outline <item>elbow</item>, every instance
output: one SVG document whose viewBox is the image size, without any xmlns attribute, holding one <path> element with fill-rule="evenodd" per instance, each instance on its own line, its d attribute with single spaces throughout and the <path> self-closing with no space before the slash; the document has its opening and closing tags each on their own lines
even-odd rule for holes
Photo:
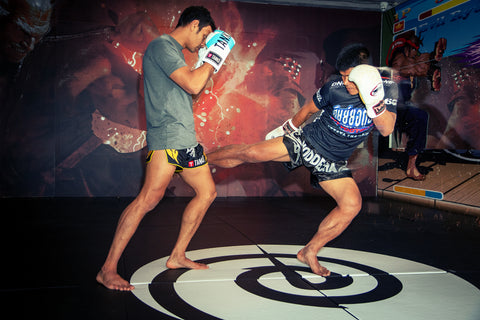
<svg viewBox="0 0 480 320">
<path fill-rule="evenodd" d="M 394 126 L 386 125 L 382 125 L 376 124 L 376 128 L 379 133 L 384 137 L 386 137 L 393 133 L 394 129 Z"/>
<path fill-rule="evenodd" d="M 192 95 L 198 95 L 202 90 L 204 86 L 196 85 L 193 84 L 183 89 L 186 91 L 186 92 Z"/>
<path fill-rule="evenodd" d="M 213 68 L 210 64 L 206 63 L 200 67 L 192 71 L 192 76 L 186 85 L 186 88 L 184 88 L 189 94 L 194 95 L 199 95 L 205 87 L 211 76 L 213 72 Z"/>
<path fill-rule="evenodd" d="M 396 118 L 396 114 L 388 111 L 381 116 L 381 120 L 379 120 L 375 122 L 375 126 L 382 136 L 386 137 L 393 133 L 395 128 Z"/>
<path fill-rule="evenodd" d="M 390 125 L 387 125 L 377 126 L 378 131 L 379 131 L 382 136 L 386 137 L 393 133 L 394 131 L 394 124 Z"/>
<path fill-rule="evenodd" d="M 184 88 L 188 93 L 194 95 L 198 95 L 202 92 L 205 87 L 207 83 L 209 78 L 200 78 L 196 79 L 192 79 L 193 81 L 188 82 Z"/>
<path fill-rule="evenodd" d="M 393 133 L 394 129 L 393 131 L 393 128 L 388 128 L 390 129 L 379 130 L 380 134 L 384 137 L 386 137 Z"/>
</svg>

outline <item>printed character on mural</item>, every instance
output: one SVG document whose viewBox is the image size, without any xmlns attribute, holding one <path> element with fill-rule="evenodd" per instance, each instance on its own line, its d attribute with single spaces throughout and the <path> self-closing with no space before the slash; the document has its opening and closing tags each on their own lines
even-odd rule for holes
<svg viewBox="0 0 480 320">
<path fill-rule="evenodd" d="M 0 2 L 0 122 L 1 126 L 0 141 L 0 161 L 2 170 L 0 174 L 0 194 L 8 194 L 12 191 L 15 192 L 15 186 L 20 183 L 27 174 L 28 168 L 21 170 L 13 165 L 12 154 L 23 150 L 18 156 L 25 157 L 29 153 L 36 153 L 40 148 L 33 143 L 37 136 L 45 134 L 41 128 L 53 118 L 35 110 L 31 110 L 24 117 L 18 115 L 24 111 L 18 108 L 32 98 L 25 94 L 25 86 L 34 84 L 31 78 L 37 76 L 42 72 L 32 72 L 32 65 L 34 60 L 32 56 L 40 43 L 50 29 L 53 6 L 50 0 L 9 0 Z M 45 96 L 45 92 L 37 91 L 32 94 L 38 100 Z M 28 119 L 36 117 L 35 123 L 28 123 Z M 23 145 L 22 150 L 12 147 Z"/>
<path fill-rule="evenodd" d="M 383 31 L 391 34 L 392 40 L 389 44 L 389 48 L 384 48 L 387 64 L 400 66 L 400 80 L 405 82 L 407 100 L 429 115 L 427 134 L 426 149 L 442 149 L 479 151 L 480 144 L 477 138 L 480 133 L 478 125 L 480 118 L 479 100 L 480 68 L 480 53 L 478 21 L 480 17 L 480 3 L 476 1 L 435 1 L 408 1 L 391 10 L 386 16 L 386 27 Z M 415 54 L 396 61 L 395 56 L 399 51 Z"/>
</svg>

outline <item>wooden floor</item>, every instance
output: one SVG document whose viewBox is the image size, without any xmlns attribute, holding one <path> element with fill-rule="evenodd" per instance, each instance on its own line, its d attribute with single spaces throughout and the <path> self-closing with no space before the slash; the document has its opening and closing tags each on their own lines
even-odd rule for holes
<svg viewBox="0 0 480 320">
<path fill-rule="evenodd" d="M 416 181 L 406 178 L 405 171 L 405 161 L 403 153 L 397 152 L 384 153 L 379 159 L 378 166 L 378 195 L 382 197 L 393 198 L 404 201 L 417 203 L 442 209 L 480 216 L 480 162 L 466 160 L 444 151 L 426 151 L 419 159 L 419 169 L 428 176 L 425 181 Z M 422 191 L 432 191 L 434 195 L 440 193 L 444 199 L 424 196 Z M 399 192 L 406 190 L 412 193 Z"/>
</svg>

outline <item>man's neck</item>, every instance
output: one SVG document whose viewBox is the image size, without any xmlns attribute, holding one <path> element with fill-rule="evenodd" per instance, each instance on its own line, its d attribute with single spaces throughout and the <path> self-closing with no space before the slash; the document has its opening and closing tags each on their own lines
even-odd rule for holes
<svg viewBox="0 0 480 320">
<path fill-rule="evenodd" d="M 169 34 L 172 38 L 174 38 L 184 49 L 186 46 L 185 40 L 186 38 L 186 32 L 185 28 L 179 27 L 175 29 Z"/>
</svg>

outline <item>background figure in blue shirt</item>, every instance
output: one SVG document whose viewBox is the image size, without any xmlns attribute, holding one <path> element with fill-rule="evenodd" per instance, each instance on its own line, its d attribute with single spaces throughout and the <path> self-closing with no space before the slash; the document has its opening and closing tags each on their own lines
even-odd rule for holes
<svg viewBox="0 0 480 320">
<path fill-rule="evenodd" d="M 360 192 L 347 165 L 347 160 L 358 145 L 363 142 L 375 127 L 384 137 L 392 133 L 396 121 L 397 85 L 390 79 L 382 79 L 378 69 L 369 65 L 369 50 L 361 44 L 352 44 L 342 49 L 337 58 L 336 67 L 340 74 L 329 81 L 290 119 L 267 135 L 266 140 L 250 145 L 232 145 L 221 148 L 207 155 L 211 164 L 227 168 L 234 167 L 244 163 L 252 163 L 270 161 L 285 162 L 288 169 L 292 170 L 300 166 L 304 166 L 311 171 L 312 186 L 324 189 L 338 204 L 320 224 L 316 233 L 306 246 L 298 252 L 297 258 L 311 268 L 314 273 L 323 276 L 330 276 L 330 271 L 318 263 L 317 256 L 319 250 L 343 232 L 361 209 L 362 201 Z M 313 114 L 317 114 L 315 120 L 300 128 Z"/>
<path fill-rule="evenodd" d="M 439 64 L 447 45 L 445 38 L 441 38 L 437 41 L 433 52 L 429 53 L 420 53 L 419 49 L 422 43 L 421 39 L 412 32 L 408 32 L 405 36 L 397 39 L 393 42 L 387 60 L 387 64 L 396 71 L 395 80 L 398 84 L 399 90 L 399 96 L 397 110 L 397 120 L 395 129 L 398 138 L 404 132 L 408 138 L 406 145 L 405 152 L 408 157 L 408 161 L 406 167 L 406 176 L 416 181 L 422 181 L 426 179 L 426 175 L 421 173 L 417 167 L 417 157 L 424 151 L 426 144 L 429 118 L 429 114 L 424 110 L 417 106 L 412 100 L 413 94 L 417 86 L 417 79 L 420 77 L 429 77 L 432 91 L 439 91 L 441 86 L 441 72 Z"/>
</svg>

